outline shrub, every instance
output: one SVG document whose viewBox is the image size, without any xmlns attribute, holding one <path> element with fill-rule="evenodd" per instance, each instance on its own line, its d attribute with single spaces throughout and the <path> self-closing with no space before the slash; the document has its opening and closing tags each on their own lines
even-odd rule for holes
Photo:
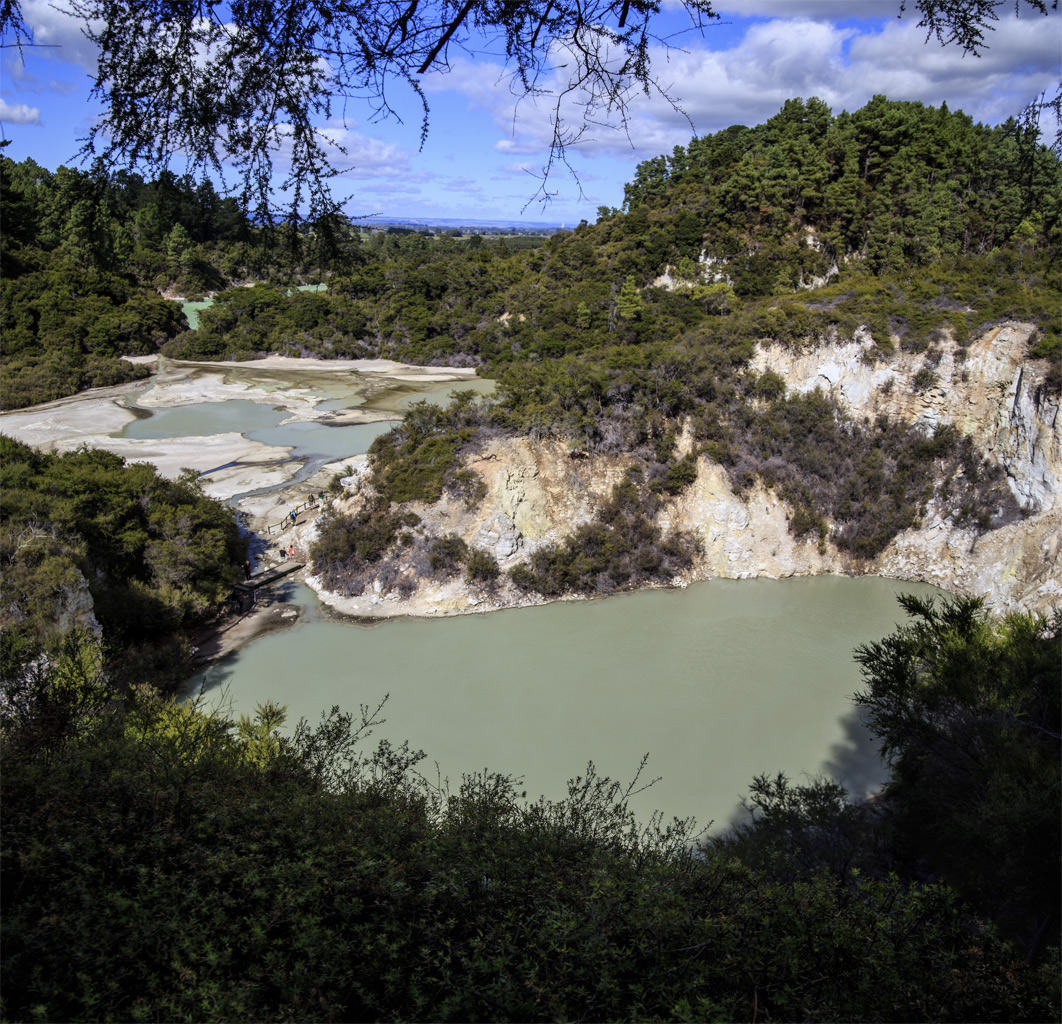
<svg viewBox="0 0 1062 1024">
<path fill-rule="evenodd" d="M 937 385 L 939 378 L 934 369 L 928 366 L 923 366 L 914 376 L 912 380 L 912 390 L 920 394 Z"/>
<path fill-rule="evenodd" d="M 446 488 L 473 504 L 483 497 L 482 483 L 474 473 L 460 469 L 459 455 L 475 440 L 480 413 L 466 392 L 456 396 L 446 410 L 420 402 L 413 406 L 402 423 L 389 433 L 376 437 L 369 450 L 374 486 L 380 494 L 395 503 L 422 501 L 430 504 L 439 500 Z"/>
<path fill-rule="evenodd" d="M 431 570 L 433 574 L 446 577 L 451 576 L 469 559 L 469 548 L 465 541 L 456 535 L 451 534 L 434 541 L 430 547 L 428 557 Z"/>
<path fill-rule="evenodd" d="M 318 723 L 281 732 L 285 709 L 270 703 L 241 718 L 140 692 L 122 696 L 75 650 L 10 678 L 0 739 L 3 745 L 4 1017 L 13 1020 L 254 1020 L 258 1021 L 447 1020 L 1058 1020 L 1057 963 L 1037 972 L 945 886 L 875 870 L 862 838 L 876 816 L 852 814 L 836 788 L 753 784 L 757 818 L 733 843 L 690 852 L 695 840 L 691 821 L 639 823 L 628 805 L 641 771 L 627 786 L 599 776 L 591 763 L 560 799 L 527 801 L 514 778 L 485 770 L 441 789 L 416 770 L 425 754 L 386 742 L 364 749 L 383 705 L 354 716 L 335 708 Z M 955 775 L 950 750 L 927 788 L 929 824 L 1007 900 L 1015 876 L 1037 912 L 1057 906 L 1057 742 L 998 715 L 1000 681 L 1039 679 L 1046 698 L 1058 645 L 1033 672 L 998 672 L 999 660 L 984 660 L 989 725 L 1006 739 L 1004 772 Z M 913 737 L 920 762 L 972 719 L 948 701 L 936 711 L 944 726 Z M 996 777 L 1024 796 L 1030 762 L 1049 788 L 1016 818 L 1012 800 L 981 800 Z M 1029 844 L 1014 841 L 1016 819 L 1029 839 L 1045 834 L 1042 872 L 1023 872 Z M 1051 701 L 1002 704 L 1019 721 L 1041 722 Z M 919 795 L 904 757 L 907 725 L 898 740 L 903 806 Z M 998 880 L 996 862 L 1012 870 Z"/>
<path fill-rule="evenodd" d="M 668 465 L 666 474 L 663 480 L 659 482 L 659 488 L 671 495 L 677 495 L 697 479 L 697 461 L 695 456 L 687 455 L 681 460 Z"/>
<path fill-rule="evenodd" d="M 531 557 L 529 567 L 517 566 L 510 574 L 515 584 L 523 589 L 532 589 L 546 596 L 558 596 L 568 592 L 587 593 L 609 593 L 618 588 L 649 582 L 668 582 L 691 564 L 694 548 L 692 538 L 682 533 L 674 533 L 666 541 L 652 519 L 660 505 L 660 497 L 642 481 L 640 471 L 631 470 L 623 481 L 615 487 L 609 501 L 602 508 L 596 521 L 579 526 L 563 542 L 539 548 Z"/>
<path fill-rule="evenodd" d="M 486 484 L 478 474 L 471 470 L 463 469 L 455 472 L 449 477 L 446 483 L 446 490 L 463 501 L 466 508 L 470 510 L 476 508 L 486 496 L 488 489 Z"/>
<path fill-rule="evenodd" d="M 530 591 L 537 590 L 537 579 L 534 572 L 524 563 L 519 563 L 511 568 L 508 573 L 511 581 L 520 589 L 526 591 Z"/>
<path fill-rule="evenodd" d="M 827 524 L 822 515 L 804 505 L 797 505 L 789 522 L 789 530 L 796 537 L 801 538 L 810 533 L 814 534 L 821 539 L 825 538 L 827 531 Z"/>
<path fill-rule="evenodd" d="M 472 548 L 469 553 L 466 565 L 466 579 L 471 583 L 477 583 L 491 588 L 498 579 L 501 571 L 495 556 L 487 552 Z"/>
<path fill-rule="evenodd" d="M 752 389 L 753 396 L 768 401 L 784 398 L 786 393 L 786 384 L 782 377 L 772 371 L 767 371 L 758 377 Z"/>
<path fill-rule="evenodd" d="M 312 545 L 309 553 L 315 570 L 322 578 L 327 588 L 355 595 L 363 591 L 368 573 L 400 539 L 403 528 L 411 529 L 421 522 L 415 513 L 393 508 L 384 498 L 377 496 L 355 514 L 329 517 L 321 525 L 317 541 Z"/>
</svg>

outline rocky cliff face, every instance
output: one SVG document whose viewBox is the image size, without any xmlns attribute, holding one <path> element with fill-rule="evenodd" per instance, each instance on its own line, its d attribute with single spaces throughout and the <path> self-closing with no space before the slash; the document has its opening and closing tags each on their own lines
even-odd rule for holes
<svg viewBox="0 0 1062 1024">
<path fill-rule="evenodd" d="M 874 362 L 870 337 L 797 351 L 765 345 L 754 355 L 753 368 L 780 374 L 791 391 L 826 390 L 854 416 L 888 415 L 932 429 L 943 422 L 972 437 L 980 452 L 1004 468 L 1012 491 L 1027 517 L 987 533 L 957 527 L 931 506 L 920 527 L 903 532 L 874 561 L 856 561 L 827 542 L 792 537 L 787 524 L 792 511 L 778 495 L 758 485 L 741 497 L 733 491 L 724 468 L 701 456 L 696 480 L 663 510 L 658 523 L 665 531 L 683 529 L 697 539 L 698 558 L 681 583 L 707 578 L 783 577 L 823 573 L 872 574 L 931 583 L 951 591 L 982 596 L 993 610 L 1046 609 L 1062 604 L 1062 506 L 1058 492 L 1062 463 L 1058 400 L 1043 395 L 1044 367 L 1024 358 L 1031 327 L 1011 322 L 980 336 L 965 352 L 947 339 L 930 355 L 897 353 L 889 362 Z M 574 458 L 562 444 L 496 439 L 467 462 L 486 484 L 487 496 L 474 511 L 449 498 L 429 507 L 416 507 L 427 536 L 456 533 L 470 545 L 493 553 L 504 569 L 516 563 L 540 545 L 556 541 L 593 516 L 632 463 L 630 456 Z M 420 582 L 412 598 L 402 600 L 379 589 L 363 599 L 324 598 L 356 614 L 406 614 L 447 613 L 539 601 L 504 584 L 492 595 L 470 591 L 460 579 L 446 583 Z M 678 447 L 687 451 L 691 440 L 684 435 Z"/>
<path fill-rule="evenodd" d="M 798 352 L 774 345 L 759 348 L 751 364 L 759 373 L 770 369 L 784 377 L 790 391 L 805 393 L 820 387 L 853 415 L 874 417 L 879 414 L 922 424 L 928 429 L 945 422 L 973 438 L 982 453 L 1005 468 L 1012 492 L 1024 510 L 1034 513 L 1056 507 L 1059 502 L 1058 485 L 1062 470 L 1058 399 L 1041 394 L 1045 366 L 1024 358 L 1032 326 L 1009 322 L 982 335 L 963 352 L 951 339 L 944 339 L 933 355 L 899 353 L 889 362 L 874 362 L 868 357 L 873 347 L 869 337 L 858 337 L 853 342 L 821 346 Z M 924 370 L 933 375 L 920 388 L 916 379 Z"/>
<path fill-rule="evenodd" d="M 775 345 L 761 348 L 752 361 L 755 370 L 779 372 L 791 390 L 806 392 L 818 387 L 828 392 L 855 417 L 884 414 L 930 428 L 945 422 L 972 438 L 981 453 L 1004 468 L 1011 491 L 1029 518 L 983 534 L 955 527 L 931 506 L 920 527 L 903 532 L 879 557 L 860 571 L 932 583 L 957 592 L 980 595 L 997 611 L 1019 607 L 1045 609 L 1062 603 L 1062 570 L 1059 563 L 1059 539 L 1062 535 L 1062 507 L 1058 487 L 1062 474 L 1062 436 L 1059 419 L 1059 400 L 1043 393 L 1044 365 L 1025 358 L 1031 325 L 1010 322 L 986 332 L 964 351 L 947 338 L 933 355 L 898 354 L 886 364 L 869 361 L 870 338 L 794 352 Z M 854 567 L 837 564 L 845 572 Z"/>
</svg>

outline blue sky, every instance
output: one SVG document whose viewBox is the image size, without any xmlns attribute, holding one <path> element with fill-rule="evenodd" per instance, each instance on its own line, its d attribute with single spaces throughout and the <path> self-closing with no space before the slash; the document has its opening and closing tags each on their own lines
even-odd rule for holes
<svg viewBox="0 0 1062 1024">
<path fill-rule="evenodd" d="M 547 106 L 528 101 L 515 105 L 501 62 L 488 52 L 454 61 L 450 74 L 425 76 L 424 85 L 431 109 L 429 138 L 420 150 L 420 106 L 414 95 L 396 102 L 405 122 L 371 123 L 370 111 L 351 104 L 326 127 L 348 150 L 350 167 L 333 186 L 351 215 L 500 219 L 575 224 L 582 218 L 594 221 L 598 206 L 618 206 L 637 162 L 736 123 L 754 125 L 776 113 L 786 98 L 819 96 L 836 111 L 861 107 L 875 93 L 959 109 L 990 125 L 1015 113 L 1046 88 L 1052 95 L 1062 73 L 1062 15 L 1015 17 L 1013 4 L 1003 3 L 987 52 L 978 59 L 926 40 L 915 13 L 897 17 L 901 0 L 721 0 L 713 6 L 722 17 L 701 33 L 681 32 L 689 18 L 672 0 L 666 0 L 659 33 L 677 32 L 671 53 L 656 53 L 655 73 L 684 111 L 684 117 L 659 96 L 637 96 L 631 104 L 627 129 L 597 127 L 567 152 L 577 179 L 563 166 L 554 169 L 544 186 L 554 197 L 544 204 L 538 189 L 552 134 Z M 87 98 L 95 56 L 76 23 L 48 0 L 23 0 L 23 11 L 43 49 L 27 50 L 24 64 L 11 48 L 0 51 L 0 121 L 11 158 L 33 157 L 44 166 L 74 165 L 78 142 L 96 111 Z"/>
</svg>

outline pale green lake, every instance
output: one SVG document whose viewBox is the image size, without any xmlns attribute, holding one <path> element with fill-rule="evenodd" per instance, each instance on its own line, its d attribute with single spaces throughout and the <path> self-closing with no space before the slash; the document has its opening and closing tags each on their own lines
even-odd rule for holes
<svg viewBox="0 0 1062 1024">
<path fill-rule="evenodd" d="M 487 769 L 522 777 L 529 796 L 563 796 L 566 780 L 582 773 L 591 759 L 600 773 L 628 781 L 648 751 L 649 775 L 663 780 L 632 804 L 644 818 L 655 809 L 723 827 L 733 818 L 754 774 L 784 771 L 794 779 L 825 772 L 863 795 L 881 782 L 882 769 L 849 699 L 861 682 L 852 649 L 890 633 L 903 616 L 895 598 L 899 592 L 934 593 L 933 588 L 872 578 L 819 577 L 781 581 L 706 581 L 683 590 L 649 591 L 590 602 L 574 602 L 441 619 L 400 619 L 369 625 L 329 617 L 306 586 L 289 584 L 291 597 L 305 607 L 307 622 L 256 641 L 232 659 L 212 666 L 202 679 L 211 700 L 230 700 L 236 712 L 252 712 L 256 703 L 272 699 L 288 706 L 291 727 L 302 715 L 313 721 L 335 704 L 353 712 L 390 694 L 381 736 L 425 750 L 424 773 L 434 778 L 435 766 L 456 785 L 463 774 Z M 391 422 L 333 427 L 307 422 L 279 423 L 288 414 L 267 404 L 235 400 L 162 409 L 129 425 L 124 436 L 152 438 L 203 435 L 237 431 L 268 444 L 292 446 L 295 455 L 340 458 L 362 452 Z M 422 398 L 442 403 L 467 382 L 424 383 L 375 381 L 369 405 L 396 410 Z M 353 382 L 338 393 L 321 393 L 329 407 L 354 407 L 365 399 L 364 383 Z M 488 391 L 494 382 L 473 381 L 475 391 Z"/>
<path fill-rule="evenodd" d="M 189 301 L 182 303 L 182 308 L 189 326 L 190 330 L 198 330 L 198 319 L 200 311 L 207 308 L 213 304 L 213 298 L 199 301 Z"/>
<path fill-rule="evenodd" d="M 628 780 L 647 751 L 650 775 L 663 779 L 631 805 L 644 817 L 655 809 L 723 827 L 739 812 L 739 801 L 756 773 L 784 771 L 796 780 L 822 771 L 863 795 L 883 779 L 880 762 L 848 699 L 862 683 L 852 649 L 887 635 L 904 616 L 895 598 L 900 592 L 940 593 L 929 586 L 872 578 L 819 577 L 786 580 L 706 581 L 682 590 L 648 591 L 589 602 L 569 602 L 438 620 L 400 619 L 366 626 L 322 617 L 311 592 L 299 585 L 293 595 L 307 608 L 309 621 L 295 629 L 268 635 L 198 678 L 211 702 L 230 701 L 236 712 L 252 712 L 256 702 L 271 700 L 288 705 L 290 726 L 302 715 L 313 722 L 334 704 L 352 712 L 389 694 L 385 724 L 375 735 L 425 750 L 424 773 L 434 779 L 436 768 L 456 785 L 462 774 L 488 769 L 523 777 L 528 797 L 564 795 L 564 783 L 594 761 L 599 773 Z"/>
<path fill-rule="evenodd" d="M 376 437 L 391 430 L 399 420 L 388 420 L 365 424 L 331 426 L 320 422 L 297 421 L 281 424 L 291 413 L 268 405 L 247 400 L 230 400 L 222 402 L 198 403 L 154 410 L 149 417 L 135 420 L 127 425 L 120 436 L 127 438 L 159 439 L 192 436 L 206 436 L 237 431 L 252 440 L 269 445 L 292 447 L 294 456 L 316 456 L 338 459 L 366 452 Z"/>
</svg>

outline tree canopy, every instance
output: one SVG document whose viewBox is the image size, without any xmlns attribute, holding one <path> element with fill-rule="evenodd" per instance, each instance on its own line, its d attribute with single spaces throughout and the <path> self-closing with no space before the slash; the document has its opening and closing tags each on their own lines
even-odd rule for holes
<svg viewBox="0 0 1062 1024">
<path fill-rule="evenodd" d="M 478 54 L 490 47 L 502 51 L 514 99 L 548 96 L 554 130 L 545 175 L 591 123 L 624 123 L 629 102 L 639 90 L 672 98 L 653 73 L 653 49 L 667 53 L 669 40 L 656 34 L 661 4 L 655 0 L 436 0 L 198 0 L 73 0 L 72 7 L 100 52 L 92 94 L 103 102 L 105 112 L 90 127 L 81 153 L 110 169 L 120 166 L 164 169 L 175 154 L 184 154 L 197 173 L 220 173 L 230 164 L 242 182 L 241 203 L 260 217 L 271 218 L 274 164 L 281 156 L 289 164 L 290 214 L 296 220 L 304 207 L 319 222 L 338 210 L 327 186 L 348 157 L 324 124 L 350 102 L 366 103 L 375 117 L 402 116 L 393 97 L 409 88 L 419 99 L 426 134 L 429 110 L 422 84 L 424 74 L 447 71 L 456 54 Z M 979 55 L 1005 0 L 913 0 L 929 37 Z M 33 45 L 18 1 L 0 4 L 0 33 L 10 48 Z M 708 0 L 681 0 L 696 31 L 716 16 Z M 1014 0 L 1015 12 L 1047 13 L 1058 0 Z"/>
<path fill-rule="evenodd" d="M 1062 840 L 1058 811 L 1062 798 L 1062 712 L 1058 682 L 1062 651 L 1062 615 L 1049 620 L 1014 613 L 999 623 L 982 614 L 982 601 L 963 598 L 937 603 L 908 595 L 899 599 L 912 621 L 881 641 L 859 647 L 856 658 L 862 667 L 867 689 L 854 695 L 892 773 L 885 792 L 902 845 L 912 858 L 923 858 L 980 911 L 987 913 L 1021 944 L 1031 960 L 1044 944 L 1057 943 L 1060 905 L 1059 856 Z"/>
<path fill-rule="evenodd" d="M 241 578 L 248 547 L 228 509 L 200 491 L 192 476 L 166 481 L 148 464 L 130 464 L 106 451 L 85 449 L 64 454 L 42 453 L 0 434 L 0 632 L 0 673 L 10 661 L 49 644 L 78 620 L 77 609 L 91 609 L 115 662 L 108 666 L 112 680 L 121 660 L 124 677 L 163 683 L 166 663 L 178 681 L 187 674 L 186 646 L 180 639 L 181 631 L 214 617 L 230 596 L 232 584 Z M 138 651 L 144 644 L 158 652 Z"/>
</svg>

